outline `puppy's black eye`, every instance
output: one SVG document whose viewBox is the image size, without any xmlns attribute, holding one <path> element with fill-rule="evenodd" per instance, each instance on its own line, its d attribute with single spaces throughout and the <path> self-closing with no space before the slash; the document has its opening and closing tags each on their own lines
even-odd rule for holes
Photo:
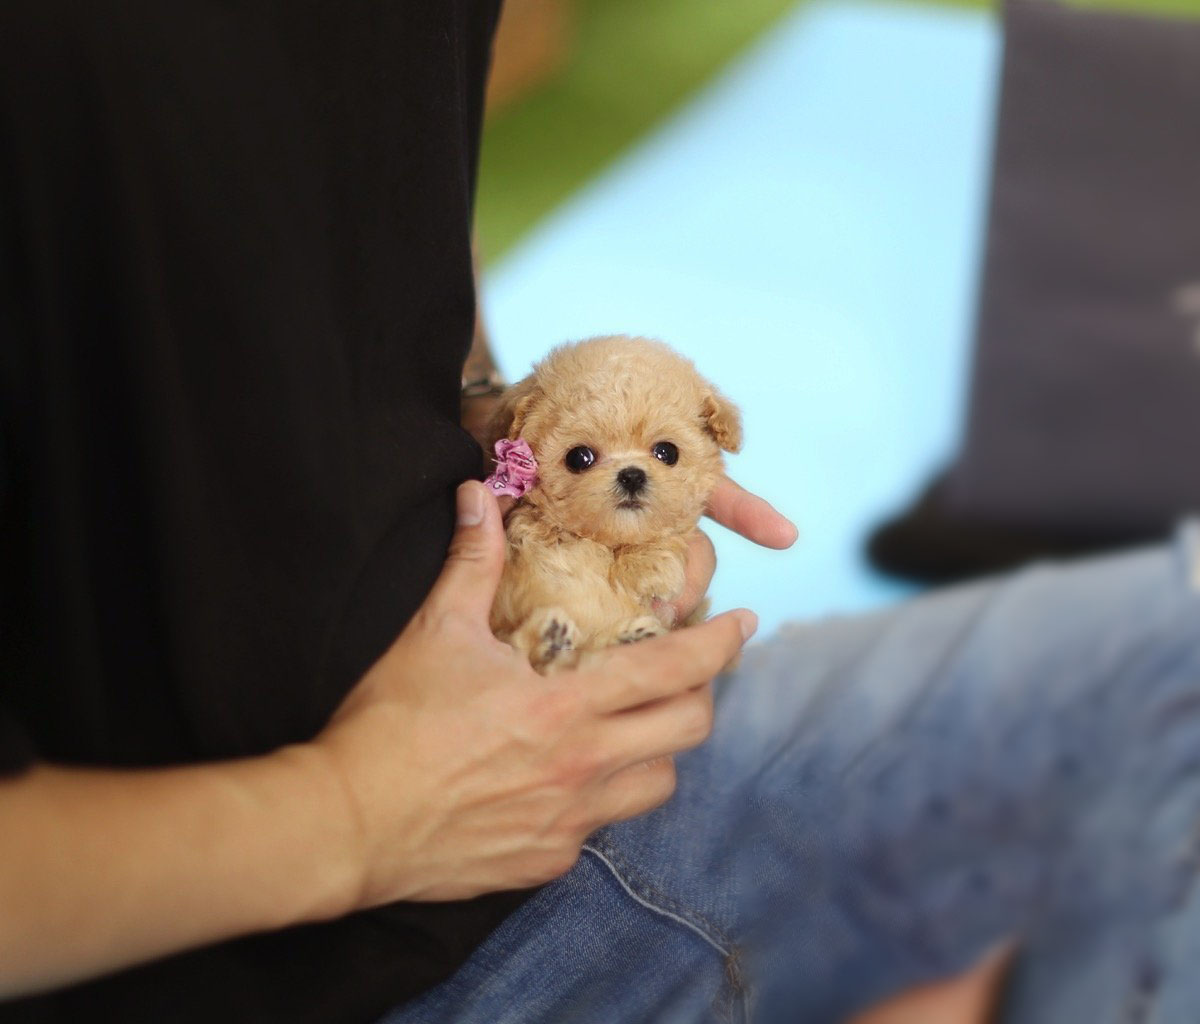
<svg viewBox="0 0 1200 1024">
<path fill-rule="evenodd" d="M 569 470 L 576 473 L 580 473 L 590 468 L 596 461 L 595 453 L 588 446 L 578 446 L 571 449 L 566 453 L 564 461 Z"/>
<path fill-rule="evenodd" d="M 678 460 L 679 454 L 676 444 L 666 441 L 661 441 L 654 444 L 651 450 L 652 455 L 657 459 L 669 466 L 675 465 Z"/>
</svg>

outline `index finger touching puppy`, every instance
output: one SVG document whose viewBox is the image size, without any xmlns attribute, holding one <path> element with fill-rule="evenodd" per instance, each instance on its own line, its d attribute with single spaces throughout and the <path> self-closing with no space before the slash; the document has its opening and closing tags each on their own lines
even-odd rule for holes
<svg viewBox="0 0 1200 1024">
<path fill-rule="evenodd" d="M 687 547 L 683 591 L 675 600 L 655 600 L 653 607 L 654 612 L 669 627 L 688 623 L 703 601 L 716 568 L 716 552 L 711 540 L 701 530 L 694 530 L 687 539 Z"/>
</svg>

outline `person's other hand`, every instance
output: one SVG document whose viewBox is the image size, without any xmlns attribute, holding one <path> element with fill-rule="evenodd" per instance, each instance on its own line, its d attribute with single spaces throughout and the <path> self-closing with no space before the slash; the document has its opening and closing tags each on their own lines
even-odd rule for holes
<svg viewBox="0 0 1200 1024">
<path fill-rule="evenodd" d="M 1014 947 L 1007 944 L 988 953 L 969 969 L 954 978 L 918 987 L 891 998 L 854 1018 L 847 1024 L 985 1024 L 992 1019 L 1000 991 L 1012 959 Z"/>
<path fill-rule="evenodd" d="M 709 682 L 738 651 L 757 625 L 750 611 L 733 611 L 693 628 L 603 652 L 584 669 L 550 678 L 535 674 L 523 656 L 491 635 L 487 620 L 504 561 L 504 537 L 498 504 L 483 485 L 470 481 L 459 488 L 459 524 L 445 568 L 427 599 L 397 640 L 351 692 L 313 744 L 345 787 L 347 804 L 355 818 L 360 883 L 352 904 L 361 908 L 401 899 L 446 900 L 542 883 L 567 871 L 577 858 L 584 839 L 599 826 L 643 813 L 667 800 L 676 785 L 672 755 L 703 742 L 713 723 Z"/>
<path fill-rule="evenodd" d="M 762 498 L 747 491 L 727 477 L 723 476 L 708 503 L 707 515 L 716 522 L 760 546 L 780 550 L 790 547 L 798 537 L 796 527 Z M 690 537 L 684 589 L 680 596 L 668 604 L 670 622 L 685 622 L 698 608 L 706 593 L 716 569 L 716 556 L 712 542 L 705 533 L 697 529 Z"/>
</svg>

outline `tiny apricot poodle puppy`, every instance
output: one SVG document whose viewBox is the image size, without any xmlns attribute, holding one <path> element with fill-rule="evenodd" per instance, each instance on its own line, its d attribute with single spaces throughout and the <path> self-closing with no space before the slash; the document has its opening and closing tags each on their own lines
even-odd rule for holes
<svg viewBox="0 0 1200 1024">
<path fill-rule="evenodd" d="M 658 341 L 626 337 L 605 337 L 559 346 L 504 395 L 489 428 L 500 465 L 489 481 L 497 492 L 521 496 L 508 518 L 506 564 L 490 616 L 495 636 L 525 653 L 538 672 L 547 673 L 574 666 L 588 652 L 657 635 L 676 625 L 659 609 L 683 591 L 688 540 L 724 470 L 722 451 L 737 452 L 742 441 L 739 410 L 698 374 L 692 363 Z"/>
</svg>

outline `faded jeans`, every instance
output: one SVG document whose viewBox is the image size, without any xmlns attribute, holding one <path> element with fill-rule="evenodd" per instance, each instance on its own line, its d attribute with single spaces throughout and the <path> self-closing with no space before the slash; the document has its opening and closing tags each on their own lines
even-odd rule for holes
<svg viewBox="0 0 1200 1024">
<path fill-rule="evenodd" d="M 838 1021 L 891 993 L 962 969 L 1002 938 L 1020 943 L 1000 1019 L 1017 1024 L 1196 1023 L 1200 1015 L 1200 527 L 1192 523 L 1170 545 L 1074 565 L 1036 567 L 1006 578 L 932 594 L 878 614 L 789 627 L 745 652 L 741 665 L 716 685 L 716 725 L 708 743 L 678 759 L 679 790 L 668 804 L 644 817 L 604 829 L 589 840 L 577 865 L 512 915 L 449 981 L 387 1015 L 386 1024 L 515 1022 Z"/>
</svg>

